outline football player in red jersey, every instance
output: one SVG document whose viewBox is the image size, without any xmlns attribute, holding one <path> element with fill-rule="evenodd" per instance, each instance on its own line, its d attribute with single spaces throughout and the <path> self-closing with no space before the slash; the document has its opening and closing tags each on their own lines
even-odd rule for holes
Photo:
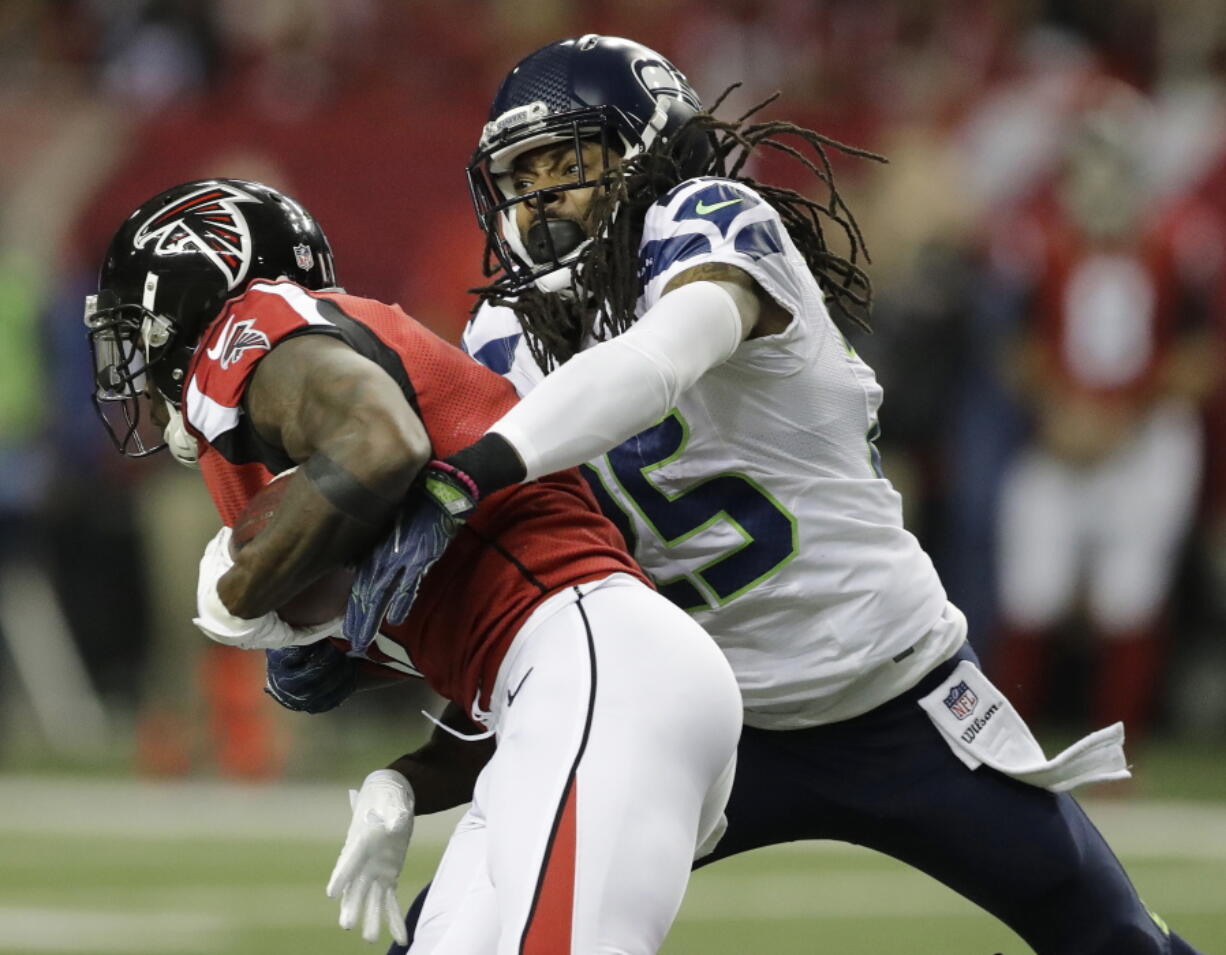
<svg viewBox="0 0 1226 955">
<path fill-rule="evenodd" d="M 436 879 L 472 879 L 473 917 L 454 920 L 442 938 L 419 938 L 413 951 L 656 952 L 678 908 L 693 856 L 716 833 L 728 792 L 741 705 L 729 665 L 699 626 L 649 587 L 575 470 L 477 499 L 460 453 L 516 401 L 512 387 L 421 327 L 398 308 L 350 295 L 335 286 L 331 249 L 311 214 L 290 198 L 257 183 L 206 179 L 158 194 L 129 217 L 113 239 L 85 317 L 95 361 L 97 407 L 120 452 L 140 457 L 156 450 L 145 426 L 147 406 L 161 407 L 166 443 L 179 459 L 198 463 L 224 525 L 201 561 L 197 625 L 215 640 L 245 648 L 318 656 L 330 673 L 341 650 L 391 673 L 420 676 L 451 702 L 445 723 L 482 725 L 498 742 Z M 448 797 L 432 770 L 462 746 L 439 739 L 427 749 L 370 775 L 354 798 L 353 824 L 327 890 L 341 897 L 341 924 L 374 941 L 385 919 L 397 939 L 405 937 L 395 889 L 412 827 L 415 782 L 423 789 L 422 812 Z M 274 610 L 346 561 L 359 565 L 344 619 L 295 629 Z M 257 490 L 296 466 L 274 518 L 241 552 L 231 553 L 230 527 Z M 442 540 L 417 532 L 443 526 Z M 285 686 L 271 687 L 286 705 Z"/>
<path fill-rule="evenodd" d="M 1190 534 L 1198 500 L 1205 448 L 1199 410 L 1218 378 L 1219 349 L 1212 320 L 1226 246 L 1217 219 L 1189 202 L 1157 204 L 1140 169 L 1146 105 L 1138 92 L 1114 81 L 1104 82 L 1074 119 L 1063 167 L 1051 190 L 1020 218 L 1006 223 L 992 253 L 1018 289 L 1023 328 L 1017 354 L 1019 397 L 1032 422 L 1032 433 L 1006 473 L 1001 492 L 999 531 L 1000 604 L 1004 627 L 996 668 L 1019 711 L 1034 717 L 1042 704 L 1049 642 L 1056 629 L 1083 615 L 1096 645 L 1093 720 L 1123 721 L 1134 738 L 1148 729 L 1163 664 L 1167 610 L 1180 552 Z"/>
</svg>

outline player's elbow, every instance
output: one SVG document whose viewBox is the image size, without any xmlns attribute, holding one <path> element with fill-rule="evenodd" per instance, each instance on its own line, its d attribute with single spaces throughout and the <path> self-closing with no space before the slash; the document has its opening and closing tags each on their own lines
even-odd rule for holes
<svg viewBox="0 0 1226 955">
<path fill-rule="evenodd" d="M 382 369 L 345 348 L 332 353 L 330 363 L 317 365 L 296 411 L 294 435 L 298 440 L 295 445 L 311 455 L 321 453 L 370 492 L 390 501 L 399 500 L 431 456 L 431 443 L 423 424 L 398 384 Z"/>
<path fill-rule="evenodd" d="M 355 412 L 350 426 L 345 456 L 359 481 L 388 499 L 397 499 L 404 494 L 418 473 L 432 457 L 432 445 L 423 425 L 414 413 L 405 414 L 383 408 L 367 408 Z"/>
</svg>

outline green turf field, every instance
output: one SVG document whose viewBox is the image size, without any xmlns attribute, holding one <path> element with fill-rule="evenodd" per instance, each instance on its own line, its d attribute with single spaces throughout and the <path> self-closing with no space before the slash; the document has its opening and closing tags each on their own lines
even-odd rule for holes
<svg viewBox="0 0 1226 955">
<path fill-rule="evenodd" d="M 0 953 L 83 953 L 252 955 L 381 952 L 335 926 L 336 905 L 322 890 L 349 817 L 343 787 L 335 784 L 298 784 L 253 788 L 203 783 L 164 785 L 69 777 L 0 776 Z M 1022 942 L 942 886 L 883 857 L 841 846 L 793 845 L 730 860 L 698 873 L 665 950 L 672 955 L 788 955 L 827 952 L 843 955 L 1024 953 Z M 1209 953 L 1226 952 L 1226 807 L 1206 802 L 1124 799 L 1088 805 L 1124 858 L 1149 905 Z M 434 868 L 449 821 L 423 818 L 419 824 L 400 894 L 405 903 Z"/>
</svg>

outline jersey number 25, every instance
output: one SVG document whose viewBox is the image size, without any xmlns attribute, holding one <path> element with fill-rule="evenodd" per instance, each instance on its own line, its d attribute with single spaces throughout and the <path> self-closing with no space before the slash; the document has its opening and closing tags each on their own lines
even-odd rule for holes
<svg viewBox="0 0 1226 955">
<path fill-rule="evenodd" d="M 665 597 L 688 611 L 714 609 L 728 603 L 780 571 L 798 551 L 796 518 L 751 477 L 728 471 L 701 480 L 676 494 L 667 492 L 653 484 L 651 473 L 682 457 L 689 440 L 689 426 L 676 410 L 656 424 L 625 442 L 604 456 L 619 493 L 606 486 L 600 471 L 590 465 L 583 469 L 603 511 L 619 526 L 631 552 L 638 557 Z M 698 535 L 720 523 L 732 528 L 740 540 L 694 569 L 676 573 L 679 562 L 710 549 L 705 546 L 684 546 Z M 639 546 L 636 515 L 672 558 L 658 563 Z"/>
</svg>

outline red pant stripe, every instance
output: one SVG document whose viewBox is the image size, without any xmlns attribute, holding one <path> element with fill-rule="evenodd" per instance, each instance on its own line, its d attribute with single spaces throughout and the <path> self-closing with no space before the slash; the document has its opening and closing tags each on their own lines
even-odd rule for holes
<svg viewBox="0 0 1226 955">
<path fill-rule="evenodd" d="M 572 775 L 566 794 L 557 826 L 547 852 L 540 884 L 540 891 L 524 933 L 521 948 L 522 955 L 567 955 L 571 950 L 575 879 L 576 844 L 577 780 Z"/>
</svg>

